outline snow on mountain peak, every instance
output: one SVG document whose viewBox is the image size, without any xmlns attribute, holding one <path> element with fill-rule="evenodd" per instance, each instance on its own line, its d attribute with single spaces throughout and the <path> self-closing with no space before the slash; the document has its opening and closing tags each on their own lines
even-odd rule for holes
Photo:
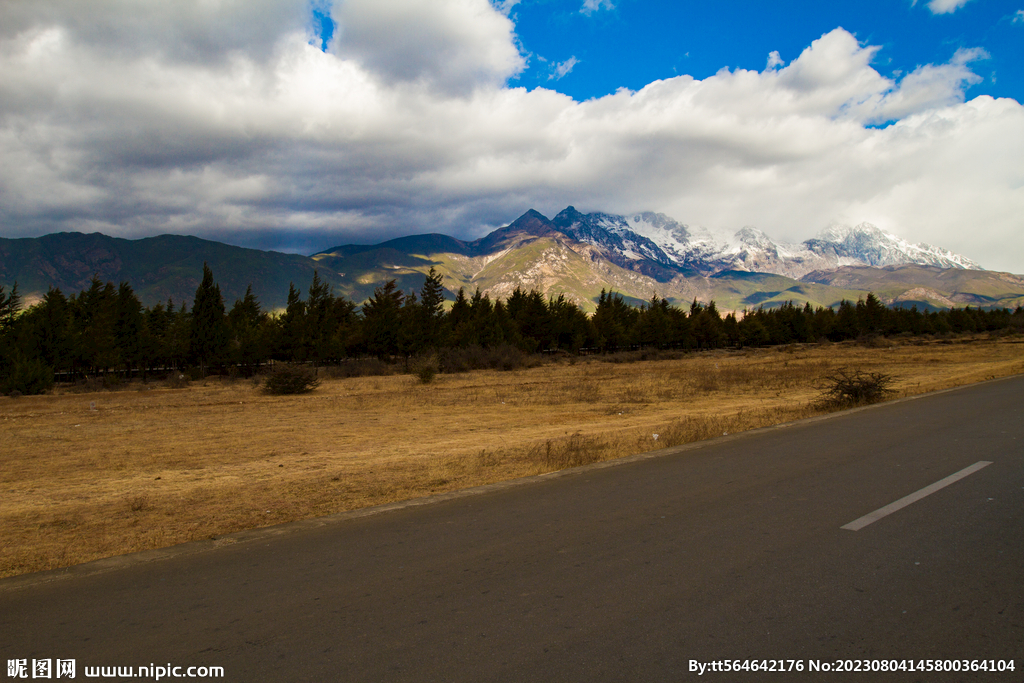
<svg viewBox="0 0 1024 683">
<path fill-rule="evenodd" d="M 854 227 L 834 223 L 802 244 L 779 243 L 757 228 L 746 226 L 730 237 L 718 236 L 703 227 L 684 224 L 666 215 L 653 212 L 641 212 L 625 216 L 598 212 L 583 214 L 570 205 L 550 222 L 560 231 L 578 241 L 590 244 L 600 249 L 615 262 L 628 267 L 644 263 L 657 267 L 697 271 L 708 275 L 727 270 L 775 273 L 797 278 L 815 270 L 827 270 L 848 265 L 882 266 L 908 264 L 932 265 L 944 268 L 980 269 L 979 265 L 961 255 L 926 244 L 913 244 L 866 222 Z"/>
<path fill-rule="evenodd" d="M 829 226 L 815 238 L 804 243 L 813 251 L 820 253 L 834 253 L 838 258 L 859 261 L 858 265 L 885 266 L 911 263 L 949 268 L 983 270 L 980 265 L 963 256 L 942 248 L 923 243 L 914 244 L 868 223 L 862 223 L 854 227 L 835 225 Z"/>
</svg>

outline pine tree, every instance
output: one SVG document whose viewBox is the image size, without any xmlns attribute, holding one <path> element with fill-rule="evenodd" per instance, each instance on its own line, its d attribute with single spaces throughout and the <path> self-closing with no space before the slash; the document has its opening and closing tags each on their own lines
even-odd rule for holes
<svg viewBox="0 0 1024 683">
<path fill-rule="evenodd" d="M 705 307 L 694 299 L 690 311 L 690 319 L 692 332 L 698 348 L 719 348 L 725 341 L 725 332 L 723 323 L 714 301 L 709 302 Z"/>
<path fill-rule="evenodd" d="M 140 366 L 142 358 L 142 341 L 143 323 L 142 306 L 128 282 L 122 282 L 119 287 L 115 306 L 114 337 L 122 367 L 130 375 L 131 370 Z"/>
<path fill-rule="evenodd" d="M 306 305 L 294 284 L 290 283 L 285 313 L 278 320 L 280 329 L 278 341 L 276 357 L 287 361 L 300 362 L 305 361 L 307 356 L 306 341 Z"/>
<path fill-rule="evenodd" d="M 20 307 L 20 297 L 17 291 L 16 283 L 9 294 L 4 294 L 4 288 L 0 285 L 0 392 L 6 393 L 15 389 L 25 394 L 19 387 L 21 383 L 16 381 L 16 377 L 19 373 L 20 355 L 15 347 L 14 340 L 15 333 L 14 326 L 16 315 Z"/>
<path fill-rule="evenodd" d="M 167 314 L 169 323 L 167 329 L 163 349 L 167 361 L 173 368 L 181 368 L 186 362 L 189 354 L 192 316 L 184 302 L 176 312 L 173 300 L 168 300 Z"/>
<path fill-rule="evenodd" d="M 234 354 L 234 361 L 240 363 L 247 377 L 267 356 L 267 345 L 264 335 L 266 315 L 262 311 L 260 304 L 253 292 L 250 283 L 242 300 L 237 300 L 228 315 L 228 323 L 232 340 L 232 347 Z"/>
<path fill-rule="evenodd" d="M 328 348 L 328 353 L 331 358 L 339 359 L 345 357 L 357 342 L 360 322 L 357 313 L 357 307 L 352 301 L 341 295 L 333 297 L 331 306 Z"/>
<path fill-rule="evenodd" d="M 59 288 L 57 289 L 51 287 L 41 301 L 26 313 L 39 354 L 43 361 L 55 370 L 65 370 L 71 367 L 72 344 L 68 301 Z"/>
<path fill-rule="evenodd" d="M 401 291 L 397 290 L 395 280 L 388 280 L 383 287 L 376 288 L 373 296 L 362 306 L 364 339 L 369 352 L 384 360 L 400 353 L 399 343 L 401 328 L 401 310 L 405 298 Z"/>
<path fill-rule="evenodd" d="M 112 283 L 102 283 L 97 274 L 90 280 L 90 287 L 71 299 L 70 303 L 74 333 L 74 353 L 76 364 L 87 370 L 105 370 L 119 364 L 115 336 L 116 302 L 117 295 Z"/>
<path fill-rule="evenodd" d="M 472 336 L 471 323 L 471 307 L 464 288 L 460 286 L 447 317 L 448 339 L 448 344 L 457 347 L 464 347 L 470 345 Z"/>
<path fill-rule="evenodd" d="M 556 298 L 552 297 L 548 302 L 546 307 L 549 323 L 549 334 L 550 344 L 559 349 L 576 352 L 586 343 L 591 335 L 592 328 L 587 317 L 574 302 L 568 301 L 563 293 Z"/>
<path fill-rule="evenodd" d="M 432 266 L 420 291 L 419 305 L 420 309 L 420 345 L 422 349 L 436 348 L 440 343 L 441 326 L 444 318 L 444 291 L 442 281 L 442 277 Z"/>
<path fill-rule="evenodd" d="M 212 272 L 208 265 L 204 263 L 202 281 L 196 292 L 192 310 L 189 344 L 190 354 L 199 364 L 201 373 L 205 376 L 207 368 L 211 365 L 221 361 L 227 346 L 228 334 L 224 303 L 219 286 L 214 281 Z"/>
<path fill-rule="evenodd" d="M 306 306 L 305 345 L 315 363 L 325 361 L 329 354 L 328 345 L 332 330 L 331 318 L 332 288 L 319 278 L 318 271 L 314 271 L 313 281 L 309 289 Z"/>
<path fill-rule="evenodd" d="M 21 307 L 21 297 L 18 291 L 18 284 L 15 282 L 8 294 L 4 294 L 4 288 L 0 285 L 0 332 L 10 327 L 13 323 L 14 319 Z"/>
<path fill-rule="evenodd" d="M 840 302 L 838 311 L 836 314 L 829 338 L 833 341 L 840 341 L 857 338 L 860 333 L 855 305 L 844 299 Z"/>
<path fill-rule="evenodd" d="M 162 303 L 158 303 L 151 307 L 147 307 L 144 311 L 142 354 L 146 370 L 159 366 L 169 366 L 169 357 L 167 353 L 167 337 L 171 322 L 171 317 L 168 313 L 167 307 Z"/>
<path fill-rule="evenodd" d="M 639 315 L 637 310 L 627 305 L 619 294 L 602 290 L 598 302 L 597 309 L 591 319 L 597 336 L 596 343 L 601 349 L 606 351 L 628 348 L 633 342 L 633 334 L 637 324 Z"/>
</svg>

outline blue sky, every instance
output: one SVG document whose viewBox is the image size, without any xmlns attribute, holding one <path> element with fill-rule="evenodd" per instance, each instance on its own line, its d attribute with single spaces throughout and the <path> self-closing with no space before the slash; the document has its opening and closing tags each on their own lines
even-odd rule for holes
<svg viewBox="0 0 1024 683">
<path fill-rule="evenodd" d="M 1024 3 L 995 0 L 972 0 L 957 9 L 936 14 L 926 2 L 913 3 L 908 0 L 859 0 L 855 2 L 808 2 L 804 0 L 691 2 L 654 2 L 647 0 L 615 0 L 584 12 L 580 0 L 523 0 L 510 9 L 519 41 L 530 57 L 528 69 L 512 83 L 530 87 L 550 87 L 579 99 L 597 98 L 623 87 L 636 90 L 655 80 L 686 74 L 702 80 L 724 68 L 763 71 L 769 54 L 776 51 L 786 63 L 794 59 L 815 39 L 841 26 L 863 43 L 881 47 L 872 65 L 883 75 L 896 79 L 923 64 L 949 62 L 959 49 L 983 48 L 990 56 L 974 65 L 974 71 L 982 79 L 967 90 L 968 98 L 983 94 L 1024 101 L 1024 16 L 1019 12 Z M 575 60 L 572 70 L 559 79 L 556 66 Z"/>
<path fill-rule="evenodd" d="M 859 0 L 855 2 L 662 2 L 650 0 L 216 0 L 34 0 L 0 5 L 0 237 L 27 237 L 62 231 L 97 232 L 131 238 L 167 233 L 191 234 L 245 246 L 309 253 L 344 243 L 372 243 L 407 234 L 437 232 L 472 240 L 532 209 L 551 216 L 567 206 L 622 214 L 651 210 L 726 236 L 750 225 L 789 243 L 808 239 L 832 224 L 870 223 L 901 237 L 952 249 L 989 268 L 1024 273 L 1024 0 Z"/>
</svg>

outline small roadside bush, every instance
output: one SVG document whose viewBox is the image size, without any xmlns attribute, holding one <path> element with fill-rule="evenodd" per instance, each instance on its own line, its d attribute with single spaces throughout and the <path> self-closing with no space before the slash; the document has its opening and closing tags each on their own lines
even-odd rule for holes
<svg viewBox="0 0 1024 683">
<path fill-rule="evenodd" d="M 434 379 L 438 371 L 438 361 L 436 356 L 429 356 L 418 359 L 413 366 L 414 373 L 422 384 L 430 384 Z"/>
<path fill-rule="evenodd" d="M 885 373 L 875 372 L 870 373 L 859 370 L 838 370 L 825 377 L 821 390 L 820 402 L 827 407 L 841 408 L 877 402 L 884 399 L 893 393 L 891 386 L 895 380 L 893 376 Z"/>
<path fill-rule="evenodd" d="M 306 366 L 281 364 L 276 366 L 265 379 L 263 385 L 263 392 L 272 395 L 280 395 L 299 394 L 312 392 L 320 383 L 315 370 Z"/>
</svg>

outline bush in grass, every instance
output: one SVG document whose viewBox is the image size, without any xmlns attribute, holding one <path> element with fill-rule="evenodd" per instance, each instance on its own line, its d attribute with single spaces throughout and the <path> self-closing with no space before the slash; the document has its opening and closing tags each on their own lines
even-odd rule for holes
<svg viewBox="0 0 1024 683">
<path fill-rule="evenodd" d="M 412 367 L 414 373 L 422 384 L 428 384 L 433 381 L 438 371 L 438 360 L 436 356 L 433 355 L 419 358 Z"/>
<path fill-rule="evenodd" d="M 870 373 L 859 370 L 838 370 L 826 376 L 821 391 L 821 403 L 828 407 L 848 407 L 881 401 L 893 392 L 891 386 L 895 379 L 892 375 L 876 372 Z"/>
<path fill-rule="evenodd" d="M 272 395 L 282 395 L 308 393 L 314 390 L 320 382 L 314 369 L 299 365 L 293 365 L 279 364 L 272 370 L 263 383 L 263 392 Z"/>
</svg>

